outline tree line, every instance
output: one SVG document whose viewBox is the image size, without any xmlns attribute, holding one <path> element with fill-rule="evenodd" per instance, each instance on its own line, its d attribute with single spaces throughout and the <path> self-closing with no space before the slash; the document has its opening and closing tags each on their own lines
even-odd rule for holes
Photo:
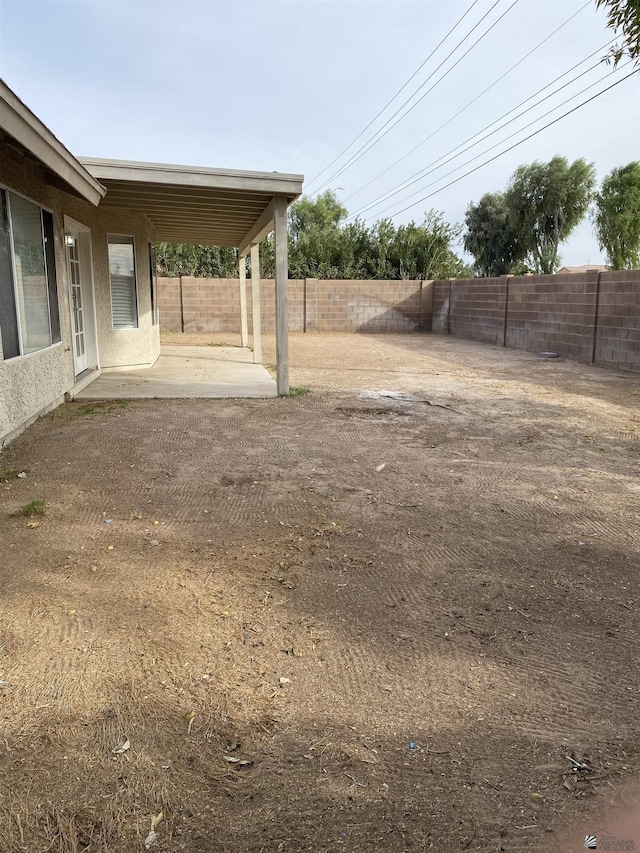
<svg viewBox="0 0 640 853">
<path fill-rule="evenodd" d="M 607 256 L 607 263 L 614 269 L 637 268 L 640 264 L 640 162 L 635 162 L 612 170 L 605 178 L 599 191 L 595 191 L 595 167 L 581 159 L 569 163 L 565 158 L 556 156 L 547 163 L 537 162 L 519 167 L 512 177 L 505 191 L 484 194 L 478 203 L 469 204 L 465 220 L 464 248 L 474 257 L 474 270 L 477 276 L 493 276 L 528 273 L 551 274 L 560 267 L 559 246 L 568 239 L 587 214 L 591 204 L 591 217 L 598 243 Z"/>
<path fill-rule="evenodd" d="M 340 204 L 332 191 L 328 191 L 314 199 L 303 197 L 290 206 L 288 228 L 288 254 L 289 274 L 291 278 L 348 279 L 430 279 L 472 276 L 472 270 L 454 250 L 460 238 L 463 227 L 447 223 L 441 213 L 433 211 L 427 213 L 422 224 L 395 225 L 391 220 L 383 219 L 368 227 L 359 218 L 349 223 L 347 209 Z M 235 249 L 162 243 L 156 249 L 158 274 L 171 276 L 238 277 L 238 255 Z M 263 278 L 273 278 L 275 262 L 273 241 L 269 236 L 260 245 L 260 273 Z"/>
<path fill-rule="evenodd" d="M 422 224 L 395 225 L 390 219 L 381 219 L 368 229 L 362 220 L 348 221 L 347 212 L 330 190 L 314 200 L 302 197 L 289 209 L 289 273 L 292 278 L 431 279 L 527 273 L 553 273 L 560 265 L 559 246 L 568 239 L 590 210 L 597 241 L 612 269 L 640 268 L 640 161 L 615 169 L 606 176 L 599 191 L 595 191 L 595 166 L 579 159 L 570 164 L 558 155 L 548 163 L 537 162 L 517 168 L 505 191 L 484 194 L 479 202 L 468 205 L 464 227 L 447 223 L 440 212 L 428 211 Z M 238 255 L 236 249 L 163 243 L 156 247 L 157 273 L 168 276 L 234 277 L 238 275 Z M 616 67 L 625 55 L 640 66 L 640 0 L 596 0 L 596 7 L 605 9 L 608 27 L 623 37 L 605 58 Z M 271 237 L 260 243 L 261 276 L 268 279 L 274 275 L 274 252 Z M 461 237 L 464 249 L 473 257 L 473 269 L 454 250 Z"/>
<path fill-rule="evenodd" d="M 536 162 L 518 167 L 504 191 L 487 193 L 468 207 L 464 226 L 447 223 L 440 212 L 429 210 L 420 226 L 414 222 L 397 226 L 390 219 L 381 219 L 369 227 L 359 218 L 349 222 L 347 210 L 330 190 L 314 199 L 303 196 L 290 207 L 288 243 L 289 275 L 293 278 L 346 279 L 422 279 L 463 278 L 555 272 L 561 264 L 560 249 L 589 211 L 599 245 L 612 269 L 640 268 L 640 161 L 610 171 L 596 192 L 594 166 L 580 159 L 570 163 L 558 155 L 546 163 Z M 238 277 L 238 257 L 236 249 L 167 243 L 157 245 L 157 273 L 168 276 Z M 270 236 L 260 244 L 261 277 L 273 278 L 275 262 L 273 242 Z M 461 237 L 463 247 L 473 258 L 472 268 L 455 251 Z"/>
</svg>

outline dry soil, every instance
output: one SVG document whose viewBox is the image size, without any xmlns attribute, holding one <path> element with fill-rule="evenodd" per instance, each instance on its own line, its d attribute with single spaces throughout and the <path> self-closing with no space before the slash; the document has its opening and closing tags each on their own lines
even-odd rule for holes
<svg viewBox="0 0 640 853">
<path fill-rule="evenodd" d="M 65 405 L 31 427 L 0 456 L 0 591 L 0 852 L 126 853 L 148 849 L 159 851 L 487 851 L 581 850 L 585 834 L 614 826 L 619 809 L 627 815 L 626 837 L 640 850 L 640 827 L 633 813 L 640 755 L 638 603 L 640 378 L 472 343 L 426 336 L 308 335 L 291 338 L 292 384 L 312 393 L 270 401 L 172 400 Z M 234 339 L 203 335 L 180 340 L 190 344 L 235 343 Z M 44 516 L 15 514 L 33 500 L 46 501 Z M 272 339 L 265 340 L 266 361 L 274 361 Z"/>
</svg>

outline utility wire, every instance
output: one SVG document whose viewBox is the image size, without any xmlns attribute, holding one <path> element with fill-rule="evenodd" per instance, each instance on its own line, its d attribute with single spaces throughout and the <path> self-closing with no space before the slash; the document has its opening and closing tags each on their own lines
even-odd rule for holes
<svg viewBox="0 0 640 853">
<path fill-rule="evenodd" d="M 562 23 L 506 71 L 444 123 L 387 168 L 373 178 L 360 188 L 344 199 L 345 203 L 359 194 L 409 156 L 452 122 L 500 82 L 569 23 L 578 15 L 588 7 L 592 5 L 591 0 L 587 0 L 585 4 Z"/>
<path fill-rule="evenodd" d="M 503 139 L 498 144 L 502 144 L 533 125 L 537 122 L 554 112 L 558 109 L 574 100 L 577 97 L 583 94 L 605 80 L 611 74 L 607 74 L 599 80 L 590 84 L 564 101 L 556 105 L 551 109 L 536 118 L 523 127 L 522 127 Z M 495 144 L 475 155 L 464 163 L 456 167 L 456 168 L 427 185 L 422 187 L 396 203 L 403 203 L 426 189 L 458 171 L 496 148 Z M 439 166 L 431 170 L 430 174 L 458 157 L 463 151 L 447 160 Z M 499 128 L 483 138 L 485 139 L 497 132 Z M 479 143 L 474 143 L 470 148 L 474 147 Z M 627 62 L 623 67 L 631 63 Z M 597 63 L 596 67 L 601 63 Z M 468 147 L 465 151 L 470 149 Z"/>
<path fill-rule="evenodd" d="M 385 111 L 417 75 L 427 63 L 463 21 L 480 0 L 474 0 L 470 6 L 416 70 L 406 81 L 401 87 L 382 108 L 363 130 L 320 172 L 309 182 L 310 185 L 314 183 L 350 149 L 366 132 Z"/>
<path fill-rule="evenodd" d="M 422 170 L 351 214 L 348 219 L 355 218 L 359 215 L 383 203 L 423 178 L 465 153 L 510 124 L 530 112 L 545 101 L 562 91 L 601 65 L 601 59 L 596 63 L 512 118 L 505 122 L 494 130 L 477 139 L 482 134 L 494 125 L 537 96 L 615 41 L 613 40 L 595 51 L 523 101 L 431 163 L 425 166 Z M 556 105 L 553 109 L 537 118 L 524 128 L 519 128 L 519 132 L 575 98 L 606 78 L 601 78 L 560 104 Z M 467 145 L 466 149 L 461 147 Z"/>
<path fill-rule="evenodd" d="M 605 80 L 609 74 L 599 80 L 592 83 L 580 91 L 576 93 L 564 101 L 556 105 L 545 113 L 537 117 L 526 125 L 520 128 L 501 140 L 463 163 L 444 175 L 427 185 L 422 187 L 395 203 L 403 203 L 407 201 L 432 186 L 433 186 L 481 157 L 495 149 L 496 145 L 502 144 L 532 126 L 558 109 L 574 100 L 577 97 L 583 94 Z M 439 166 L 431 170 L 428 174 L 430 174 L 458 157 L 463 151 L 447 160 Z M 485 139 L 497 132 L 497 130 L 484 137 Z M 390 208 L 386 207 L 381 213 Z M 475 144 L 469 147 L 475 147 Z M 629 65 L 629 62 L 624 64 Z"/>
<path fill-rule="evenodd" d="M 467 57 L 471 52 L 517 4 L 520 0 L 514 0 L 507 9 L 463 54 L 448 70 L 401 115 L 391 125 L 390 123 L 402 110 L 417 93 L 442 67 L 446 62 L 495 8 L 501 0 L 497 0 L 472 29 L 447 56 L 427 79 L 398 109 L 372 137 L 339 169 L 327 179 L 323 183 L 313 194 L 316 194 L 350 167 L 369 151 L 401 121 L 431 92 L 442 82 L 455 67 Z"/>
<path fill-rule="evenodd" d="M 514 0 L 508 8 L 471 46 L 448 70 L 401 115 L 391 125 L 390 123 L 419 91 L 423 88 L 442 67 L 445 63 L 486 18 L 501 1 L 497 0 L 493 5 L 462 40 L 456 46 L 424 82 L 373 135 L 348 161 L 319 187 L 314 194 L 319 192 L 336 178 L 353 165 L 367 153 L 418 105 L 460 63 L 464 60 L 477 45 L 511 10 L 520 0 Z"/>
<path fill-rule="evenodd" d="M 640 73 L 637 68 L 629 74 L 602 90 L 565 113 L 511 146 L 495 155 L 472 169 L 468 172 L 420 199 L 401 209 L 393 212 L 391 215 L 396 216 L 401 214 L 414 207 L 462 180 L 542 132 L 612 89 L 636 74 Z M 625 63 L 626 66 L 631 63 Z"/>
</svg>

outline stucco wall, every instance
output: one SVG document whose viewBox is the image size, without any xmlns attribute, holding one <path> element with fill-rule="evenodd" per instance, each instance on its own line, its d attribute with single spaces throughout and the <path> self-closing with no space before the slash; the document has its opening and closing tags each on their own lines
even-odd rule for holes
<svg viewBox="0 0 640 853">
<path fill-rule="evenodd" d="M 69 366 L 69 355 L 62 342 L 47 349 L 7 363 L 0 362 L 0 446 L 12 437 L 13 433 L 31 422 L 35 417 L 61 402 L 64 394 L 73 384 L 73 368 Z"/>
<path fill-rule="evenodd" d="M 152 324 L 148 242 L 153 239 L 153 229 L 148 221 L 128 211 L 95 207 L 83 200 L 47 184 L 39 166 L 22 156 L 8 145 L 0 143 L 0 185 L 23 195 L 54 213 L 55 250 L 61 332 L 62 342 L 30 355 L 3 361 L 0 347 L 0 443 L 40 414 L 60 402 L 65 392 L 70 391 L 75 383 L 72 345 L 70 303 L 64 242 L 65 214 L 91 230 L 94 290 L 96 305 L 99 366 L 104 369 L 136 365 L 152 365 L 159 355 L 159 327 Z M 108 233 L 128 234 L 135 237 L 139 311 L 139 328 L 134 330 L 116 330 L 112 329 L 107 240 Z"/>
<path fill-rule="evenodd" d="M 153 230 L 149 222 L 130 212 L 106 208 L 93 211 L 92 224 L 81 219 L 81 214 L 74 216 L 67 209 L 66 213 L 91 228 L 95 294 L 100 365 L 102 369 L 153 364 L 159 355 L 159 326 L 152 326 L 149 256 L 149 241 L 153 241 Z M 111 233 L 133 236 L 135 241 L 138 300 L 139 329 L 112 329 L 107 236 Z"/>
</svg>

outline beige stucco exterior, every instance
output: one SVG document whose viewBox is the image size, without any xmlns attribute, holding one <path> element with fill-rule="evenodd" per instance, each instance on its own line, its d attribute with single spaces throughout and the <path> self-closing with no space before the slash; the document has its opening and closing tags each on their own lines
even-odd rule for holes
<svg viewBox="0 0 640 853">
<path fill-rule="evenodd" d="M 150 246 L 156 239 L 187 243 L 238 247 L 240 265 L 269 231 L 275 231 L 278 394 L 288 394 L 287 262 L 286 207 L 301 194 L 303 176 L 272 172 L 254 172 L 141 162 L 77 159 L 0 79 L 0 187 L 28 199 L 53 215 L 42 217 L 43 234 L 50 235 L 52 218 L 61 341 L 36 352 L 4 359 L 0 345 L 0 447 L 39 416 L 62 402 L 65 396 L 73 396 L 104 371 L 153 366 L 160 353 L 159 327 L 152 303 Z M 11 289 L 23 258 L 16 249 L 14 212 L 10 204 L 11 235 L 2 234 L 0 295 L 8 315 L 0 317 L 0 325 L 15 339 Z M 120 328 L 114 328 L 109 267 L 109 235 L 125 236 L 126 240 L 115 241 L 114 255 L 127 265 L 115 278 L 114 307 Z M 40 290 L 39 308 L 16 308 L 16 315 L 40 324 L 39 344 L 46 339 L 46 291 Z M 131 302 L 129 238 L 134 238 L 136 275 L 137 327 Z M 29 258 L 42 251 L 32 240 L 21 245 Z M 34 223 L 38 217 L 29 207 L 14 200 L 17 209 L 25 208 Z M 20 282 L 15 291 L 21 300 L 28 299 Z M 40 286 L 48 284 L 43 263 L 40 273 Z M 50 264 L 49 236 L 42 243 Z M 246 299 L 243 299 L 243 330 L 246 330 Z M 71 296 L 68 264 L 75 280 Z M 18 337 L 29 333 L 22 323 Z M 13 341 L 6 351 L 13 353 L 16 347 Z"/>
<path fill-rule="evenodd" d="M 59 404 L 76 384 L 72 347 L 70 300 L 65 244 L 65 216 L 91 230 L 91 241 L 98 363 L 89 366 L 105 370 L 133 366 L 152 366 L 159 354 L 159 326 L 152 323 L 149 246 L 154 239 L 154 228 L 144 216 L 116 208 L 101 208 L 47 183 L 44 169 L 5 143 L 0 143 L 0 186 L 24 196 L 53 213 L 54 221 L 56 270 L 62 342 L 37 352 L 4 361 L 0 350 L 0 444 L 5 442 L 44 412 Z M 135 239 L 139 328 L 113 330 L 108 261 L 108 237 L 110 233 L 131 235 Z"/>
</svg>

